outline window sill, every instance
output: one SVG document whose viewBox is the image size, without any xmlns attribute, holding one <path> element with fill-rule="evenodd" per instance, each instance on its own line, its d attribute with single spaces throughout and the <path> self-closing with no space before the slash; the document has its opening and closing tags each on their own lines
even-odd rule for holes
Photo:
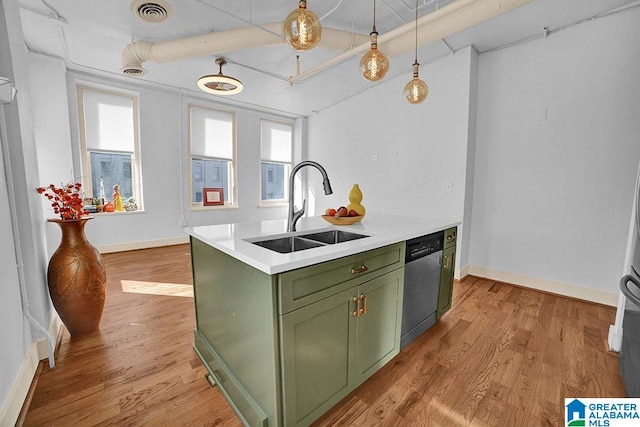
<svg viewBox="0 0 640 427">
<path fill-rule="evenodd" d="M 205 211 L 226 210 L 231 210 L 238 209 L 238 206 L 234 205 L 218 205 L 214 206 L 192 206 L 187 210 L 190 211 L 194 212 L 201 211 Z"/>
<path fill-rule="evenodd" d="M 89 216 L 91 217 L 98 218 L 115 216 L 130 215 L 143 214 L 147 212 L 143 210 L 137 210 L 135 211 L 125 211 L 117 212 L 119 211 L 109 212 L 102 212 L 90 213 Z"/>
<path fill-rule="evenodd" d="M 259 208 L 267 208 L 282 207 L 286 207 L 288 206 L 288 202 L 282 201 L 272 202 L 260 201 L 258 205 Z"/>
</svg>

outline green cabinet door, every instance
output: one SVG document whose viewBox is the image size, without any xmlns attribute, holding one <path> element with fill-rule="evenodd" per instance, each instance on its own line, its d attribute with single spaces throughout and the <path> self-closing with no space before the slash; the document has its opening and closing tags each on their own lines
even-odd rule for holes
<svg viewBox="0 0 640 427">
<path fill-rule="evenodd" d="M 284 420 L 284 425 L 308 425 L 345 396 L 352 390 L 350 378 L 353 354 L 351 350 L 355 344 L 357 323 L 354 315 L 356 287 L 347 290 L 287 314 L 281 317 L 282 333 L 281 351 L 282 357 Z"/>
<path fill-rule="evenodd" d="M 439 318 L 447 311 L 451 308 L 453 284 L 454 280 L 454 271 L 456 250 L 456 246 L 454 245 L 444 249 L 443 251 L 441 275 L 438 299 L 437 318 Z"/>
<path fill-rule="evenodd" d="M 358 289 L 363 313 L 357 319 L 357 328 L 356 367 L 354 371 L 357 375 L 355 385 L 359 385 L 398 353 L 400 344 L 400 327 L 401 317 L 404 267 L 361 285 Z"/>
<path fill-rule="evenodd" d="M 338 402 L 399 352 L 401 312 L 404 270 L 401 268 L 287 314 L 281 316 L 282 342 L 282 361 L 284 425 L 308 425 Z"/>
</svg>

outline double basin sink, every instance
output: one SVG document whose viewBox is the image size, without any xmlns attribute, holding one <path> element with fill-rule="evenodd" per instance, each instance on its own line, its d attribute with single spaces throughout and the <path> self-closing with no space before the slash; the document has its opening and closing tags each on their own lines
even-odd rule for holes
<svg viewBox="0 0 640 427">
<path fill-rule="evenodd" d="M 341 230 L 327 230 L 329 231 L 312 232 L 305 234 L 275 238 L 264 240 L 249 241 L 251 243 L 281 253 L 290 253 L 308 249 L 320 247 L 364 238 L 370 236 Z"/>
</svg>

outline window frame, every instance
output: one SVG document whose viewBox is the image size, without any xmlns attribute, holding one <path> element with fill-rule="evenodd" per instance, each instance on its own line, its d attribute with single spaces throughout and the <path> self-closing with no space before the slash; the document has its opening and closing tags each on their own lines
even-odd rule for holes
<svg viewBox="0 0 640 427">
<path fill-rule="evenodd" d="M 266 118 L 260 118 L 260 146 L 259 169 L 258 192 L 258 207 L 278 207 L 288 205 L 289 196 L 288 189 L 289 176 L 294 164 L 294 150 L 295 128 L 295 123 L 289 121 Z M 287 126 L 291 128 L 290 149 L 290 162 L 284 162 L 265 159 L 263 155 L 263 131 L 265 122 L 274 123 Z M 264 200 L 262 197 L 262 186 L 263 182 L 262 175 L 262 167 L 263 163 L 269 163 L 281 165 L 285 165 L 284 190 L 284 199 L 276 199 Z"/>
<path fill-rule="evenodd" d="M 76 84 L 77 110 L 79 130 L 80 152 L 80 163 L 82 174 L 83 194 L 90 194 L 92 198 L 94 193 L 92 178 L 91 153 L 131 154 L 132 195 L 136 202 L 138 209 L 134 211 L 114 212 L 109 214 L 127 214 L 144 212 L 143 194 L 142 187 L 141 158 L 139 126 L 139 94 L 134 92 L 112 88 L 98 87 L 87 84 Z M 85 108 L 84 94 L 86 91 L 131 99 L 132 103 L 133 125 L 133 151 L 103 150 L 88 149 L 86 129 Z M 105 188 L 105 196 L 109 201 L 110 191 Z M 93 215 L 103 214 L 105 212 L 98 212 Z"/>
<path fill-rule="evenodd" d="M 189 172 L 188 176 L 189 188 L 189 210 L 216 210 L 234 208 L 238 207 L 236 166 L 237 158 L 237 154 L 236 150 L 237 144 L 237 134 L 236 127 L 237 123 L 235 111 L 198 104 L 192 103 L 187 103 L 187 115 L 188 153 L 188 168 Z M 198 155 L 193 155 L 193 140 L 192 109 L 198 109 L 227 114 L 231 116 L 232 124 L 231 159 Z M 205 206 L 203 202 L 194 202 L 193 172 L 194 174 L 193 160 L 196 160 L 230 161 L 228 173 L 229 185 L 229 189 L 228 193 L 229 201 L 225 201 L 223 205 L 211 205 Z"/>
</svg>

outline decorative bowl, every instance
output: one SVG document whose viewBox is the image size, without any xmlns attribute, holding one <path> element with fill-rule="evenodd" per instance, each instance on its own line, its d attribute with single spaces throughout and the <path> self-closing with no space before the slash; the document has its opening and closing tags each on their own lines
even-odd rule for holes
<svg viewBox="0 0 640 427">
<path fill-rule="evenodd" d="M 326 215 L 322 215 L 322 218 L 328 222 L 334 225 L 349 225 L 353 224 L 362 220 L 363 216 L 359 215 L 358 216 L 354 216 L 338 217 Z"/>
</svg>

